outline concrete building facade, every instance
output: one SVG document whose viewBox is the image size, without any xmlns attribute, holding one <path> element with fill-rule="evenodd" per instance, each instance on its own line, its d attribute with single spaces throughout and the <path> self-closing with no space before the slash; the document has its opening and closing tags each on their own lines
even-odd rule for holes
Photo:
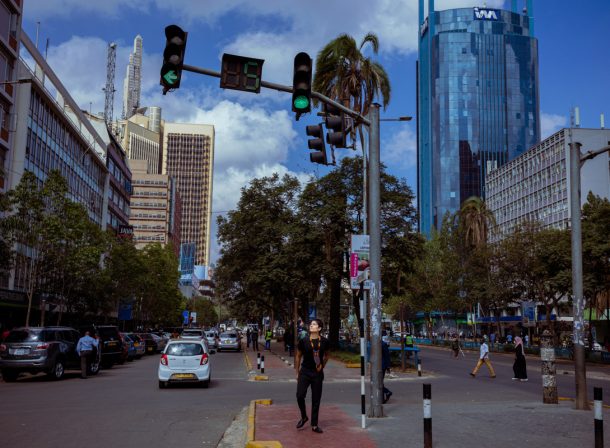
<svg viewBox="0 0 610 448">
<path fill-rule="evenodd" d="M 21 27 L 22 4 L 21 0 L 0 0 L 0 82 L 4 83 L 0 88 L 0 192 L 6 188 L 6 175 L 7 167 L 5 163 L 13 142 L 13 133 L 16 123 L 14 109 L 17 88 L 16 84 L 17 80 Z"/>
<path fill-rule="evenodd" d="M 163 141 L 162 172 L 176 179 L 182 202 L 182 210 L 181 243 L 195 243 L 196 248 L 195 265 L 208 265 L 210 252 L 213 171 L 215 132 L 213 126 L 201 124 L 188 124 L 164 122 L 162 126 Z"/>
<path fill-rule="evenodd" d="M 148 163 L 148 169 L 150 174 L 157 174 L 161 173 L 160 165 L 161 161 L 161 137 L 160 130 L 152 130 L 150 126 L 156 123 L 143 114 L 135 114 L 127 120 L 121 120 L 119 123 L 119 133 L 122 146 L 125 150 L 128 158 L 132 160 L 146 160 Z"/>
<path fill-rule="evenodd" d="M 578 142 L 582 144 L 581 152 L 592 151 L 607 146 L 610 139 L 610 129 L 564 128 L 531 148 L 526 152 L 510 162 L 489 173 L 485 181 L 486 204 L 495 217 L 498 227 L 496 239 L 509 232 L 518 224 L 524 221 L 539 221 L 544 227 L 561 228 L 569 228 L 571 219 L 570 190 L 571 185 L 569 147 L 570 142 Z M 602 197 L 610 199 L 610 159 L 607 152 L 585 162 L 581 169 L 581 205 L 585 203 L 589 192 Z"/>
<path fill-rule="evenodd" d="M 180 205 L 179 194 L 176 187 L 176 183 L 170 176 L 162 174 L 152 174 L 148 172 L 147 161 L 143 160 L 129 160 L 132 176 L 132 184 L 133 192 L 131 198 L 129 223 L 133 228 L 133 240 L 137 248 L 142 249 L 149 243 L 157 242 L 165 245 L 172 241 L 178 257 L 180 236 Z"/>
</svg>

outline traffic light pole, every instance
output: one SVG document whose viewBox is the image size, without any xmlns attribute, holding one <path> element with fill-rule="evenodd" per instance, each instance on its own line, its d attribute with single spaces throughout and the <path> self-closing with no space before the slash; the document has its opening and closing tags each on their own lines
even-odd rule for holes
<svg viewBox="0 0 610 448">
<path fill-rule="evenodd" d="M 367 181 L 370 190 L 367 214 L 370 231 L 370 245 L 371 287 L 369 294 L 370 306 L 371 346 L 371 383 L 372 393 L 369 417 L 383 417 L 382 396 L 383 381 L 382 370 L 381 341 L 381 244 L 380 221 L 380 127 L 379 104 L 372 104 L 367 118 L 320 93 L 312 91 L 311 96 L 326 104 L 332 105 L 352 118 L 356 124 L 363 124 L 369 128 L 369 154 L 368 177 Z M 221 78 L 221 72 L 184 64 L 182 70 L 214 77 Z M 293 93 L 293 87 L 268 82 L 261 80 L 259 84 L 263 87 L 283 92 Z"/>
<path fill-rule="evenodd" d="M 383 417 L 382 394 L 383 381 L 382 370 L 381 337 L 381 324 L 382 320 L 381 309 L 381 242 L 380 219 L 380 157 L 379 104 L 373 103 L 370 107 L 368 117 L 370 122 L 369 131 L 369 164 L 368 168 L 369 178 L 369 199 L 370 253 L 371 285 L 369 294 L 371 319 L 371 372 L 372 396 L 369 417 Z"/>
</svg>

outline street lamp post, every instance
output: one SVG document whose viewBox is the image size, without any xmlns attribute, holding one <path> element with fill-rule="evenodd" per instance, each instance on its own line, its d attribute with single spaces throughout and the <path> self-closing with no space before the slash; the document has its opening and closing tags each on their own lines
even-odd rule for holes
<svg viewBox="0 0 610 448">
<path fill-rule="evenodd" d="M 576 394 L 575 407 L 579 410 L 589 410 L 590 408 L 587 398 L 584 335 L 584 307 L 583 284 L 582 249 L 581 204 L 581 193 L 580 170 L 583 163 L 605 152 L 610 151 L 610 145 L 595 151 L 590 151 L 583 155 L 580 150 L 582 144 L 578 142 L 569 143 L 570 151 L 570 190 L 571 224 L 572 275 L 573 297 L 573 342 Z"/>
</svg>

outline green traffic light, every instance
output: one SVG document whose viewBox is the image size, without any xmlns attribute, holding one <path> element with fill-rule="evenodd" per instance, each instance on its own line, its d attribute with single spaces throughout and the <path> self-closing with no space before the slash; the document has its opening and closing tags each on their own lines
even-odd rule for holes
<svg viewBox="0 0 610 448">
<path fill-rule="evenodd" d="M 167 83 L 171 85 L 175 84 L 178 79 L 178 78 L 177 74 L 175 70 L 170 70 L 164 75 L 163 76 L 163 77 Z"/>
<path fill-rule="evenodd" d="M 308 108 L 310 102 L 307 96 L 302 95 L 298 96 L 294 99 L 294 107 L 299 110 L 303 110 Z"/>
</svg>

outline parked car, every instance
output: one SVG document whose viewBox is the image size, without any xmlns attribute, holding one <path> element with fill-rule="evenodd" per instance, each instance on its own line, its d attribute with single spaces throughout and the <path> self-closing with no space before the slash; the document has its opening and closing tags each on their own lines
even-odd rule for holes
<svg viewBox="0 0 610 448">
<path fill-rule="evenodd" d="M 135 359 L 140 359 L 146 352 L 145 342 L 138 334 L 134 333 L 126 333 L 127 336 L 133 341 L 133 345 L 135 350 Z"/>
<path fill-rule="evenodd" d="M 13 329 L 0 346 L 0 368 L 2 372 L 3 379 L 7 382 L 15 381 L 21 372 L 28 372 L 33 374 L 44 372 L 52 379 L 58 380 L 62 378 L 67 369 L 80 369 L 80 358 L 76 351 L 76 346 L 81 335 L 74 328 L 57 326 L 49 327 L 24 327 Z M 96 355 L 91 361 L 88 370 L 91 375 L 98 374 L 100 362 L 99 351 L 95 351 Z"/>
<path fill-rule="evenodd" d="M 134 361 L 136 354 L 136 349 L 134 344 L 134 340 L 126 333 L 120 333 L 123 343 L 123 351 L 125 360 L 130 361 Z"/>
<path fill-rule="evenodd" d="M 164 388 L 170 384 L 175 383 L 195 383 L 207 388 L 211 381 L 211 371 L 209 353 L 206 345 L 203 341 L 185 340 L 171 340 L 164 350 L 160 360 L 158 371 L 159 388 Z"/>
<path fill-rule="evenodd" d="M 93 325 L 88 327 L 84 327 L 82 330 L 90 331 L 92 336 L 97 335 L 99 338 L 99 345 L 101 352 L 101 359 L 102 367 L 110 369 L 114 364 L 119 363 L 123 354 L 123 343 L 117 326 L 107 325 Z"/>
<path fill-rule="evenodd" d="M 241 351 L 241 340 L 236 331 L 231 332 L 224 332 L 220 334 L 219 340 L 218 351 L 227 350 L 232 350 Z"/>
<path fill-rule="evenodd" d="M 217 332 L 212 330 L 209 330 L 205 332 L 205 336 L 207 340 L 210 350 L 214 350 L 214 351 L 218 349 L 219 341 L 219 337 Z"/>
<path fill-rule="evenodd" d="M 144 341 L 145 345 L 145 350 L 146 354 L 153 354 L 157 353 L 161 351 L 161 347 L 159 345 L 161 338 L 151 333 L 138 333 L 138 336 Z"/>
<path fill-rule="evenodd" d="M 592 351 L 603 351 L 603 347 L 597 342 L 593 342 L 592 347 Z"/>
</svg>

